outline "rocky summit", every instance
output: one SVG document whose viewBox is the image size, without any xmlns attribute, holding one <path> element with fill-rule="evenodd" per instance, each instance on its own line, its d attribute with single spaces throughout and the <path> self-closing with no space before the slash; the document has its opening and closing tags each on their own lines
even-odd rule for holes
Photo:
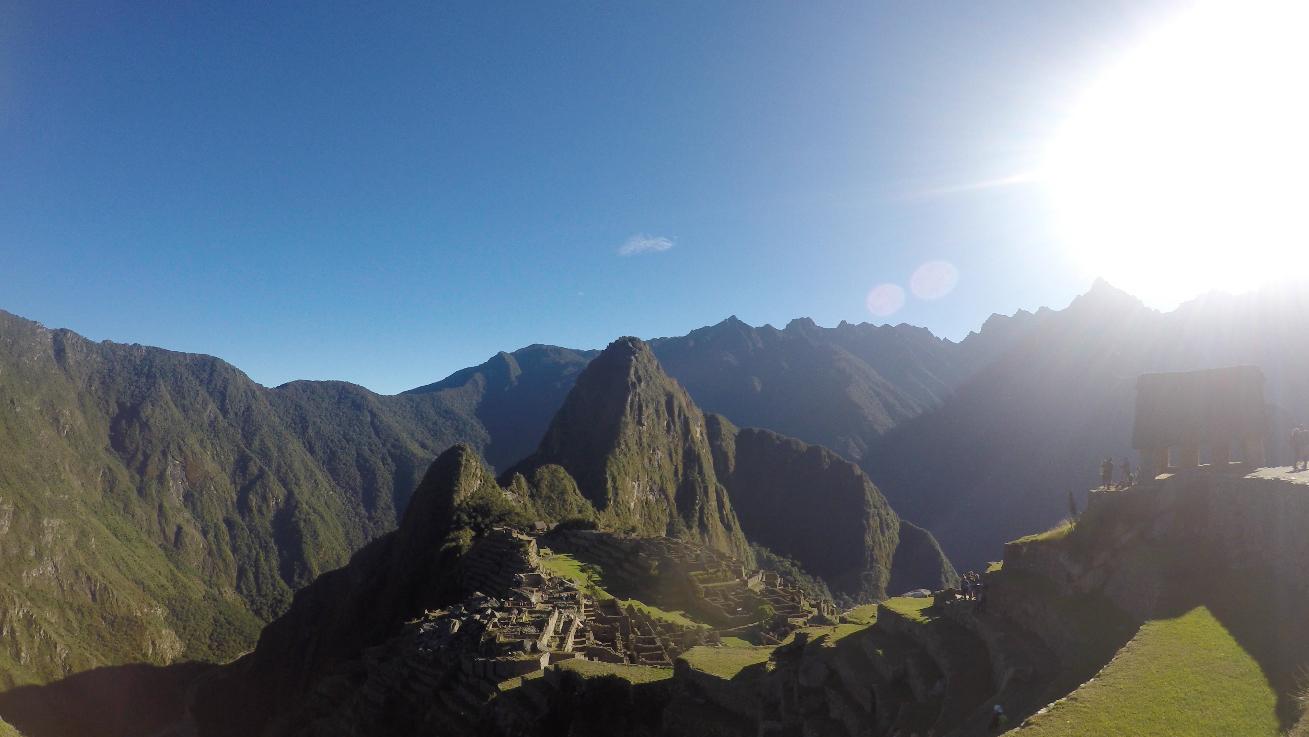
<svg viewBox="0 0 1309 737">
<path fill-rule="evenodd" d="M 667 376 L 647 344 L 635 338 L 622 338 L 612 343 L 586 367 L 550 424 L 536 452 L 508 472 L 530 475 L 543 466 L 558 465 L 576 480 L 579 491 L 593 504 L 604 526 L 641 535 L 689 536 L 725 553 L 748 560 L 749 548 L 725 489 L 716 475 L 704 416 L 681 386 Z"/>
</svg>

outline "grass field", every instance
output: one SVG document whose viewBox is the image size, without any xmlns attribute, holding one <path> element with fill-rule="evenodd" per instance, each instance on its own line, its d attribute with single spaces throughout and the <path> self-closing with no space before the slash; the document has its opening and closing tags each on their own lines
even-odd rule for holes
<svg viewBox="0 0 1309 737">
<path fill-rule="evenodd" d="M 669 668 L 660 668 L 648 666 L 609 663 L 577 659 L 562 661 L 558 667 L 564 670 L 574 672 L 586 678 L 609 676 L 615 676 L 636 685 L 667 680 L 673 678 L 673 670 Z"/>
<path fill-rule="evenodd" d="M 1149 621 L 1098 676 L 1043 713 L 1032 718 L 1030 724 L 1016 733 L 1022 737 L 1109 737 L 1119 735 L 1138 737 L 1229 737 L 1276 737 L 1280 732 L 1276 711 L 1277 695 L 1259 667 L 1207 608 L 1200 607 L 1174 619 Z"/>
<path fill-rule="evenodd" d="M 568 554 L 555 553 L 541 556 L 542 566 L 556 575 L 575 581 L 587 593 L 597 599 L 614 599 L 614 596 L 603 588 L 603 572 L 596 566 L 582 562 Z M 708 625 L 694 620 L 681 611 L 670 611 L 633 599 L 623 599 L 619 602 L 624 606 L 633 605 L 653 618 L 688 627 L 707 627 Z"/>
<path fill-rule="evenodd" d="M 685 660 L 693 669 L 730 680 L 747 667 L 767 661 L 775 648 L 770 646 L 727 647 L 705 646 L 696 646 L 681 655 L 681 659 Z"/>
<path fill-rule="evenodd" d="M 867 604 L 856 607 L 844 612 L 844 617 L 849 621 L 862 624 L 869 625 L 873 624 L 876 620 L 878 604 Z"/>
<path fill-rule="evenodd" d="M 933 605 L 933 599 L 929 597 L 925 598 L 903 597 L 893 597 L 882 602 L 888 609 L 917 622 L 927 622 L 929 618 L 924 612 Z"/>
</svg>

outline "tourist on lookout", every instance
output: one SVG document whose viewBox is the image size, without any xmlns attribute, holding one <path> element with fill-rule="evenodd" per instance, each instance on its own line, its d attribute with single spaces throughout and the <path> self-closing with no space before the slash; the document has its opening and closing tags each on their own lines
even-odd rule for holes
<svg viewBox="0 0 1309 737">
<path fill-rule="evenodd" d="M 1302 466 L 1309 471 L 1309 459 L 1306 458 L 1306 447 L 1309 436 L 1304 426 L 1301 424 L 1295 427 L 1291 433 L 1291 445 L 1293 452 L 1293 471 L 1298 471 L 1302 470 Z"/>
<path fill-rule="evenodd" d="M 1111 488 L 1114 465 L 1112 459 L 1107 457 L 1101 464 L 1101 478 L 1102 488 L 1108 489 Z"/>
<path fill-rule="evenodd" d="M 992 715 L 988 727 L 991 730 L 1001 730 L 1007 724 L 1008 720 L 1003 708 L 999 703 L 994 706 Z"/>
</svg>

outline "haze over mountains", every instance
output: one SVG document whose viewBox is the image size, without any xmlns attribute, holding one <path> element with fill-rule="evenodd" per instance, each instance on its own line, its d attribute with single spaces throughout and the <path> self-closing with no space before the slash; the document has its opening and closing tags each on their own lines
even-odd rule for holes
<svg viewBox="0 0 1309 737">
<path fill-rule="evenodd" d="M 535 346 L 504 354 L 412 392 L 386 397 L 343 382 L 294 382 L 268 390 L 217 358 L 86 339 L 0 313 L 0 506 L 7 570 L 0 571 L 1 618 L 12 635 L 2 656 L 9 682 L 39 681 L 106 663 L 226 658 L 252 642 L 261 624 L 285 610 L 293 593 L 395 525 L 429 462 L 444 450 L 462 441 L 501 471 L 532 454 L 595 352 Z M 827 329 L 799 319 L 780 330 L 728 320 L 683 336 L 649 341 L 655 357 L 697 407 L 725 418 L 700 420 L 710 436 L 726 427 L 757 427 L 828 448 L 861 466 L 893 509 L 902 538 L 915 536 L 911 522 L 929 530 L 961 568 L 995 557 L 1003 541 L 1054 522 L 1065 513 L 1067 491 L 1089 487 L 1099 457 L 1125 455 L 1135 378 L 1140 372 L 1251 363 L 1263 366 L 1280 427 L 1308 413 L 1309 379 L 1309 303 L 1294 291 L 1206 297 L 1163 315 L 1101 282 L 1066 309 L 994 318 L 959 344 L 939 339 L 920 328 L 844 324 Z M 707 464 L 698 439 L 683 449 L 728 490 L 741 526 L 750 529 L 739 478 L 717 457 Z M 792 446 L 757 431 L 734 433 L 736 452 L 766 457 Z M 798 559 L 811 556 L 776 530 L 765 544 Z M 708 493 L 694 495 L 683 521 L 706 519 Z M 739 547 L 720 508 L 721 531 L 703 533 Z M 700 427 L 692 413 L 676 407 L 666 418 Z"/>
</svg>

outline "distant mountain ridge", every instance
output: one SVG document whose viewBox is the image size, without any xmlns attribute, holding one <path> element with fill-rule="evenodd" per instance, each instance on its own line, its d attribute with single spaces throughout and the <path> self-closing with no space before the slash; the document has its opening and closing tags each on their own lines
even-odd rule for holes
<svg viewBox="0 0 1309 737">
<path fill-rule="evenodd" d="M 250 644 L 262 622 L 282 611 L 297 588 L 342 562 L 364 543 L 393 528 L 425 466 L 451 444 L 466 442 L 502 470 L 531 452 L 573 384 L 597 352 L 532 345 L 401 395 L 383 396 L 343 381 L 295 381 L 269 390 L 219 358 L 87 339 L 0 311 L 0 511 L 13 564 L 0 572 L 0 620 L 10 622 L 15 636 L 4 673 L 11 683 L 41 681 L 99 665 L 143 659 L 161 664 L 180 658 L 222 658 Z M 755 355 L 761 365 L 781 366 L 773 371 L 736 372 L 715 337 L 702 332 L 693 339 L 664 339 L 661 344 L 717 401 L 732 403 L 732 391 L 711 392 L 715 381 L 730 388 L 766 385 L 765 396 L 797 396 L 807 386 L 781 361 Z M 735 325 L 749 344 L 803 346 L 816 339 Z M 851 437 L 884 425 L 880 420 L 855 427 Z M 694 369 L 697 343 L 709 368 Z M 95 636 L 106 628 L 119 633 L 113 639 Z M 873 380 L 889 396 L 894 393 L 885 381 Z M 825 352 L 856 366 L 835 349 Z"/>
<path fill-rule="evenodd" d="M 1019 340 L 964 384 L 939 409 L 903 423 L 877 443 L 861 461 L 898 512 L 933 531 L 956 562 L 977 567 L 994 555 L 998 543 L 1050 525 L 1066 514 L 1068 492 L 1080 495 L 1098 483 L 1098 461 L 1107 456 L 1139 463 L 1129 444 L 1138 375 L 1149 372 L 1190 370 L 1244 364 L 1260 366 L 1267 378 L 1266 399 L 1274 408 L 1270 461 L 1289 463 L 1286 439 L 1290 425 L 1309 416 L 1309 294 L 1295 288 L 1271 288 L 1241 296 L 1207 295 L 1165 314 L 1147 307 L 1141 301 L 1102 281 L 1062 311 L 1043 310 L 1030 318 Z"/>
<path fill-rule="evenodd" d="M 662 369 L 647 343 L 628 336 L 614 341 L 587 366 L 553 418 L 535 453 L 496 479 L 475 451 L 462 443 L 444 452 L 429 467 L 397 529 L 364 546 L 343 568 L 328 572 L 297 593 L 291 609 L 263 630 L 254 654 L 224 669 L 217 684 L 202 697 L 204 718 L 222 733 L 253 733 L 270 716 L 287 720 L 323 676 L 350 670 L 346 664 L 395 634 L 402 623 L 476 593 L 459 572 L 481 570 L 486 561 L 470 560 L 471 552 L 511 527 L 521 530 L 587 519 L 602 531 L 637 538 L 674 538 L 726 554 L 740 567 L 752 565 L 750 542 L 762 542 L 823 576 L 842 597 L 862 604 L 885 598 L 892 577 L 911 587 L 953 585 L 957 575 L 928 532 L 902 537 L 902 522 L 860 468 L 830 451 L 766 431 L 737 429 L 718 416 L 706 416 Z M 560 486 L 575 500 L 564 514 L 556 514 Z M 730 497 L 740 495 L 749 523 L 740 523 Z"/>
<path fill-rule="evenodd" d="M 10 682 L 40 681 L 105 663 L 223 657 L 250 643 L 262 622 L 283 610 L 294 591 L 394 525 L 424 469 L 443 449 L 463 441 L 502 471 L 530 454 L 594 352 L 537 345 L 505 354 L 403 395 L 383 396 L 346 382 L 294 382 L 266 390 L 220 359 L 133 345 L 98 343 L 0 312 L 0 541 L 8 563 L 0 568 L 0 619 L 15 635 L 0 659 Z M 1050 524 L 1065 514 L 1067 494 L 1091 484 L 1099 457 L 1123 458 L 1136 374 L 1250 363 L 1264 367 L 1278 422 L 1273 451 L 1284 459 L 1286 423 L 1309 417 L 1309 307 L 1302 289 L 1273 289 L 1236 297 L 1210 295 L 1163 314 L 1101 282 L 1067 308 L 989 318 L 980 331 L 957 343 L 939 340 L 920 328 L 844 324 L 827 329 L 799 319 L 781 330 L 728 320 L 681 337 L 651 340 L 655 357 L 705 412 L 829 447 L 861 465 L 899 514 L 934 533 L 953 558 L 972 567 L 988 559 L 1001 541 Z M 576 503 L 566 484 L 554 488 L 559 510 Z M 98 638 L 112 618 L 114 638 Z"/>
</svg>

